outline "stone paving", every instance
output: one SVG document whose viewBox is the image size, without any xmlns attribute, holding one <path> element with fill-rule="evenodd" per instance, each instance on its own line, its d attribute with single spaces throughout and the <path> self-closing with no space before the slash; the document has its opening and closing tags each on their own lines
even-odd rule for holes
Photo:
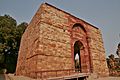
<svg viewBox="0 0 120 80">
<path fill-rule="evenodd" d="M 110 76 L 106 77 L 100 77 L 96 74 L 94 73 L 90 75 L 87 80 L 120 80 L 120 77 L 114 77 Z"/>
<path fill-rule="evenodd" d="M 40 79 L 33 79 L 28 77 L 22 76 L 15 76 L 12 74 L 7 74 L 3 75 L 0 75 L 0 80 L 42 80 Z M 105 77 L 99 78 L 101 77 L 92 76 L 91 78 L 91 76 L 86 80 L 120 80 L 120 77 Z M 47 79 L 42 79 L 45 80 Z M 61 79 L 60 78 L 60 80 L 61 80 Z"/>
<path fill-rule="evenodd" d="M 92 79 L 93 78 L 90 79 L 86 79 L 89 80 L 120 80 L 120 77 L 102 77 L 104 78 L 100 78 Z"/>
</svg>

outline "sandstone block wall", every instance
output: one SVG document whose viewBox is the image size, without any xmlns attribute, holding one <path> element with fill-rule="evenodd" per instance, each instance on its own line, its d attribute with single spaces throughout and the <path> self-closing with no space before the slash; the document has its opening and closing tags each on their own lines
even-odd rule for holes
<svg viewBox="0 0 120 80">
<path fill-rule="evenodd" d="M 109 73 L 106 60 L 105 53 L 104 45 L 103 44 L 105 43 L 103 43 L 101 31 L 99 29 L 91 28 L 93 27 L 89 27 L 87 28 L 91 30 L 88 32 L 88 37 L 89 35 L 88 39 L 89 43 L 89 50 L 91 54 L 91 59 L 93 60 L 91 60 L 93 64 L 92 63 L 93 72 L 96 73 L 101 76 L 105 76 L 109 75 Z"/>
<path fill-rule="evenodd" d="M 25 32 L 22 37 L 21 42 L 19 53 L 17 66 L 16 73 L 18 75 L 23 75 L 28 76 L 33 78 L 50 77 L 54 77 L 56 76 L 56 72 L 50 72 L 53 71 L 57 71 L 58 69 L 57 76 L 62 76 L 70 74 L 67 72 L 69 71 L 58 71 L 61 70 L 66 70 L 73 69 L 75 68 L 74 63 L 74 44 L 76 41 L 80 41 L 83 44 L 84 48 L 80 53 L 81 60 L 81 64 L 82 72 L 88 72 L 93 73 L 93 72 L 98 74 L 102 76 L 104 75 L 107 76 L 108 74 L 108 69 L 106 63 L 104 45 L 103 46 L 102 36 L 100 30 L 97 28 L 82 20 L 75 17 L 70 14 L 63 11 L 57 8 L 46 3 L 45 3 L 40 6 L 40 7 L 31 21 Z M 73 27 L 76 23 L 82 25 L 82 28 L 80 25 L 79 28 L 73 29 Z M 41 71 L 43 72 L 41 75 Z"/>
</svg>

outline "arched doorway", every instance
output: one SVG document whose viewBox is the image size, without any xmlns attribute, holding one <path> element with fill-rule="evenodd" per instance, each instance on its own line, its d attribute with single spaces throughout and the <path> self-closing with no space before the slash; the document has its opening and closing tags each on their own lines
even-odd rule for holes
<svg viewBox="0 0 120 80">
<path fill-rule="evenodd" d="M 73 66 L 75 69 L 75 71 L 78 71 L 83 73 L 90 72 L 91 66 L 90 56 L 88 43 L 87 36 L 87 32 L 85 28 L 82 24 L 77 23 L 75 24 L 74 24 L 72 28 L 70 29 L 72 29 L 71 36 L 71 46 L 72 56 Z M 76 56 L 80 57 L 77 59 L 79 60 L 78 63 L 79 63 L 77 67 L 76 65 L 75 62 L 76 64 L 75 58 Z"/>
<path fill-rule="evenodd" d="M 80 52 L 82 51 L 79 51 L 83 48 L 83 44 L 79 41 L 76 41 L 74 44 L 74 61 L 75 71 L 77 72 L 81 72 L 82 71 L 81 66 L 81 59 Z"/>
</svg>

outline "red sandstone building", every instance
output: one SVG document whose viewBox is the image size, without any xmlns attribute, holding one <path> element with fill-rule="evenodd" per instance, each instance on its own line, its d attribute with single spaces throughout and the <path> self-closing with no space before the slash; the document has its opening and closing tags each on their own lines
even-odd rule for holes
<svg viewBox="0 0 120 80">
<path fill-rule="evenodd" d="M 96 27 L 70 14 L 51 5 L 46 3 L 45 3 L 40 6 L 40 7 L 31 21 L 29 25 L 24 33 L 22 37 L 21 42 L 19 53 L 17 66 L 16 71 L 16 75 L 21 75 L 28 76 L 34 78 L 47 78 L 64 76 L 78 73 L 77 71 L 76 73 L 76 69 L 78 69 L 75 65 L 75 55 L 78 54 L 79 58 L 79 73 L 96 73 L 100 76 L 106 76 L 109 74 L 106 62 L 104 45 L 103 44 L 102 36 L 100 30 Z"/>
</svg>

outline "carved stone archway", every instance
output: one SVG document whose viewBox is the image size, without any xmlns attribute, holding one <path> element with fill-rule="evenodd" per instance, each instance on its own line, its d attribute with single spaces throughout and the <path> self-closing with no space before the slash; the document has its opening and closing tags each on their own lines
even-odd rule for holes
<svg viewBox="0 0 120 80">
<path fill-rule="evenodd" d="M 71 41 L 72 53 L 73 65 L 75 68 L 76 70 L 75 63 L 75 57 L 77 52 L 79 56 L 79 62 L 80 60 L 79 64 L 80 62 L 79 67 L 80 68 L 79 71 L 82 72 L 90 72 L 90 56 L 88 51 L 88 47 L 87 36 L 85 28 L 84 28 L 81 24 L 77 23 L 73 25 L 72 30 L 71 37 Z M 79 49 L 77 51 L 75 48 L 75 47 Z"/>
<path fill-rule="evenodd" d="M 83 45 L 80 41 L 76 41 L 74 44 L 74 61 L 75 71 L 82 72 L 81 65 L 81 58 L 80 53 L 81 55 L 81 50 L 85 49 L 84 48 Z"/>
</svg>

